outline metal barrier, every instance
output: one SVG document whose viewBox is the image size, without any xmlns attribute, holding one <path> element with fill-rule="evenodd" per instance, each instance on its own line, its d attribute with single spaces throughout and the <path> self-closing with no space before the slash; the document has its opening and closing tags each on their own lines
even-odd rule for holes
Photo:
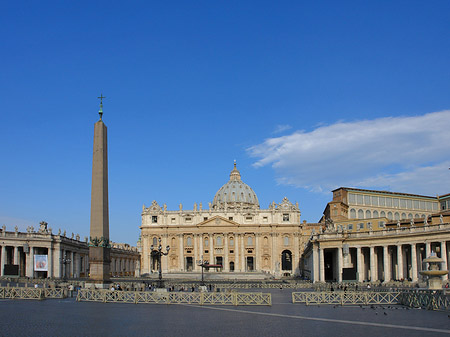
<svg viewBox="0 0 450 337">
<path fill-rule="evenodd" d="M 93 290 L 91 289 L 79 289 L 77 297 L 77 301 L 85 301 L 121 303 L 141 303 L 164 304 L 187 304 L 210 305 L 271 305 L 271 294 L 267 293 L 218 293 L 214 292 L 210 293 L 200 292 L 169 292 L 165 293 L 157 292 L 114 291 L 99 289 Z"/>
<path fill-rule="evenodd" d="M 242 283 L 214 284 L 215 288 L 228 289 L 239 289 L 237 288 L 246 289 L 260 288 L 273 289 L 281 288 L 292 289 L 309 289 L 313 287 L 312 283 L 303 283 Z"/>
<path fill-rule="evenodd" d="M 35 288 L 8 287 L 0 287 L 0 298 L 5 299 L 36 299 L 40 300 L 44 299 L 44 294 L 43 289 Z"/>
<path fill-rule="evenodd" d="M 409 291 L 404 291 L 400 294 L 399 298 L 399 302 L 404 305 L 415 308 L 424 308 L 430 310 L 450 310 L 450 301 L 449 296 L 444 293 L 444 291 L 439 290 L 435 291 L 429 290 L 411 290 Z"/>
<path fill-rule="evenodd" d="M 399 303 L 400 292 L 369 292 L 371 291 L 357 292 L 350 291 L 348 292 L 339 291 L 335 292 L 292 292 L 292 303 L 305 303 L 306 305 L 319 304 L 351 305 L 395 304 Z"/>
</svg>

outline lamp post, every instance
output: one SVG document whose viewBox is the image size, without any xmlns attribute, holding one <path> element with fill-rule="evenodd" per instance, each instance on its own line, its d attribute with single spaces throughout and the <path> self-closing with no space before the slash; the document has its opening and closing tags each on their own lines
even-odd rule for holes
<svg viewBox="0 0 450 337">
<path fill-rule="evenodd" d="M 168 255 L 168 254 L 170 250 L 170 246 L 168 244 L 166 247 L 166 251 L 165 253 L 162 251 L 161 238 L 159 238 L 159 244 L 157 248 L 153 246 L 153 243 L 151 246 L 151 253 L 153 257 L 157 256 L 158 258 L 158 265 L 159 275 L 158 284 L 158 288 L 162 288 L 164 287 L 162 279 L 162 269 L 161 264 L 162 266 L 162 259 L 161 261 L 163 254 L 164 256 Z"/>
<path fill-rule="evenodd" d="M 61 260 L 61 262 L 63 265 L 64 266 L 63 271 L 63 280 L 65 281 L 67 278 L 66 272 L 67 273 L 66 265 L 71 263 L 72 262 L 70 258 L 67 258 L 67 254 L 65 251 L 63 259 L 62 257 Z"/>
<path fill-rule="evenodd" d="M 203 286 L 205 285 L 204 280 L 204 269 L 206 265 L 209 265 L 209 261 L 205 260 L 203 260 L 203 256 L 202 255 L 202 260 L 197 260 L 197 265 L 202 267 L 202 272 L 201 277 L 202 275 L 201 281 L 201 285 Z"/>
</svg>

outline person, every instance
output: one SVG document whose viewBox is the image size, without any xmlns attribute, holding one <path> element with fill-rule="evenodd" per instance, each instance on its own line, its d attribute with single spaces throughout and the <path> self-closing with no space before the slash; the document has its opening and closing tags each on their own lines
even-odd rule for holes
<svg viewBox="0 0 450 337">
<path fill-rule="evenodd" d="M 110 289 L 112 291 L 116 290 L 115 289 L 113 284 Z"/>
<path fill-rule="evenodd" d="M 74 286 L 71 284 L 69 286 L 70 297 L 73 297 Z"/>
</svg>

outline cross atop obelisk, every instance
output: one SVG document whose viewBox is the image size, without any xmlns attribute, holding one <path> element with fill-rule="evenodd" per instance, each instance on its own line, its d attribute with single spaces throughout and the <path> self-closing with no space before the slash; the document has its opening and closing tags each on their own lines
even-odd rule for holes
<svg viewBox="0 0 450 337">
<path fill-rule="evenodd" d="M 108 182 L 107 134 L 107 128 L 102 120 L 103 109 L 102 100 L 104 97 L 101 93 L 100 100 L 100 120 L 95 123 L 94 128 L 93 162 L 92 171 L 91 206 L 90 229 L 89 255 L 90 269 L 90 279 L 95 283 L 96 287 L 104 287 L 109 282 L 110 276 L 110 253 L 109 230 Z"/>
<path fill-rule="evenodd" d="M 100 94 L 102 95 L 96 98 L 100 99 L 100 108 L 99 110 L 100 120 L 102 120 L 103 110 L 103 106 L 102 102 L 103 98 L 107 98 L 101 94 L 103 93 Z"/>
</svg>

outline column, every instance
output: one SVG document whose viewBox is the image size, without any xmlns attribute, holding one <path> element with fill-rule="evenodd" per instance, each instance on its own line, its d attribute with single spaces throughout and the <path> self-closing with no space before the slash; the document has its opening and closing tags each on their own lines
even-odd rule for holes
<svg viewBox="0 0 450 337">
<path fill-rule="evenodd" d="M 54 264 L 53 257 L 53 250 L 51 246 L 48 249 L 48 268 L 47 277 L 49 278 L 53 278 L 53 262 Z"/>
<path fill-rule="evenodd" d="M 168 269 L 169 263 L 169 255 L 165 255 L 167 256 L 162 256 L 160 257 L 161 261 L 160 260 L 162 271 L 162 272 L 167 273 L 169 268 Z M 166 252 L 166 249 L 168 241 L 168 236 L 167 234 L 163 234 L 161 235 L 162 239 L 162 251 Z"/>
<path fill-rule="evenodd" d="M 71 259 L 70 266 L 70 277 L 73 278 L 74 276 L 75 267 L 74 269 L 75 262 L 75 254 L 72 250 L 70 253 L 70 261 Z"/>
<path fill-rule="evenodd" d="M 0 275 L 3 276 L 4 276 L 4 267 L 6 260 L 6 246 L 3 245 L 1 248 L 1 262 L 0 266 L 1 270 Z"/>
<path fill-rule="evenodd" d="M 323 248 L 319 248 L 319 281 L 321 282 L 325 282 L 325 274 L 324 257 L 324 250 Z"/>
<path fill-rule="evenodd" d="M 200 234 L 199 237 L 199 251 L 200 249 L 199 256 L 200 254 L 199 259 L 203 260 L 202 261 L 203 264 L 204 256 L 203 239 L 203 234 Z"/>
<path fill-rule="evenodd" d="M 178 235 L 179 239 L 179 271 L 184 271 L 184 237 L 183 233 Z M 165 247 L 162 248 L 165 249 Z"/>
<path fill-rule="evenodd" d="M 20 263 L 19 251 L 19 247 L 17 246 L 15 246 L 14 249 L 14 259 L 13 264 L 15 265 L 19 265 Z"/>
<path fill-rule="evenodd" d="M 362 256 L 361 247 L 357 247 L 357 254 L 356 252 L 357 258 L 357 281 L 359 282 L 363 282 L 363 279 L 364 273 L 362 269 Z"/>
<path fill-rule="evenodd" d="M 225 272 L 229 272 L 229 252 L 228 243 L 229 237 L 228 233 L 224 233 L 224 270 Z"/>
<path fill-rule="evenodd" d="M 339 283 L 341 283 L 343 279 L 342 280 L 343 264 L 343 256 L 342 247 L 339 247 L 337 248 L 338 266 L 337 270 L 338 274 L 338 278 L 337 279 Z"/>
<path fill-rule="evenodd" d="M 294 243 L 293 262 L 293 273 L 297 275 L 300 275 L 299 256 L 299 238 L 298 233 L 294 233 Z"/>
<path fill-rule="evenodd" d="M 311 276 L 312 280 L 313 283 L 318 282 L 320 281 L 319 274 L 319 253 L 317 245 L 316 246 L 313 242 L 313 247 L 312 260 L 310 266 L 312 274 Z"/>
<path fill-rule="evenodd" d="M 27 277 L 34 278 L 34 247 L 29 247 L 29 251 L 28 258 L 26 265 L 26 270 L 27 268 L 26 275 Z"/>
<path fill-rule="evenodd" d="M 214 257 L 213 246 L 214 248 L 213 241 L 213 235 L 211 234 L 209 234 L 209 263 L 211 264 L 215 264 Z"/>
<path fill-rule="evenodd" d="M 56 278 L 61 278 L 61 251 L 59 248 L 55 247 L 54 262 L 54 268 L 53 277 Z"/>
<path fill-rule="evenodd" d="M 238 239 L 238 235 L 237 233 L 233 233 L 234 237 L 234 245 L 233 250 L 234 248 L 235 259 L 234 263 L 235 267 L 235 272 L 239 271 L 239 250 Z"/>
<path fill-rule="evenodd" d="M 194 252 L 194 258 L 193 267 L 193 271 L 197 271 L 198 268 L 197 263 L 198 259 L 199 261 L 198 254 L 198 236 L 197 234 L 193 234 L 193 238 Z"/>
<path fill-rule="evenodd" d="M 398 245 L 397 248 L 397 272 L 398 278 L 399 280 L 403 279 L 403 258 L 402 245 Z"/>
<path fill-rule="evenodd" d="M 272 270 L 274 274 L 277 273 L 278 254 L 277 239 L 277 234 L 279 233 L 272 233 Z"/>
<path fill-rule="evenodd" d="M 245 272 L 246 271 L 245 262 L 245 257 L 244 240 L 244 234 L 241 234 L 240 237 L 240 246 L 241 252 L 240 256 L 241 260 L 241 271 Z"/>
<path fill-rule="evenodd" d="M 141 269 L 143 273 L 150 273 L 150 254 L 148 240 L 150 240 L 148 236 L 147 235 L 143 235 L 142 237 L 142 241 L 143 245 L 142 252 L 143 256 Z"/>
<path fill-rule="evenodd" d="M 446 243 L 447 242 L 443 241 L 441 243 L 441 258 L 443 259 L 442 266 L 442 270 L 448 270 L 447 261 L 447 252 Z M 443 279 L 446 280 L 448 279 L 448 272 L 447 274 L 443 276 Z"/>
<path fill-rule="evenodd" d="M 411 256 L 412 274 L 412 282 L 416 282 L 418 280 L 417 261 L 416 244 L 414 243 L 412 244 L 411 245 Z"/>
<path fill-rule="evenodd" d="M 389 263 L 389 255 L 388 246 L 383 246 L 383 260 L 384 278 L 384 282 L 386 283 L 390 281 L 391 279 Z"/>
<path fill-rule="evenodd" d="M 375 266 L 375 247 L 371 246 L 370 249 L 370 280 L 371 282 L 375 282 L 376 281 Z"/>
<path fill-rule="evenodd" d="M 431 243 L 429 242 L 425 242 L 425 258 L 428 258 L 431 254 Z"/>
<path fill-rule="evenodd" d="M 260 233 L 255 233 L 255 266 L 254 270 L 256 271 L 260 271 L 260 259 L 261 255 L 259 251 L 260 245 Z"/>
</svg>

